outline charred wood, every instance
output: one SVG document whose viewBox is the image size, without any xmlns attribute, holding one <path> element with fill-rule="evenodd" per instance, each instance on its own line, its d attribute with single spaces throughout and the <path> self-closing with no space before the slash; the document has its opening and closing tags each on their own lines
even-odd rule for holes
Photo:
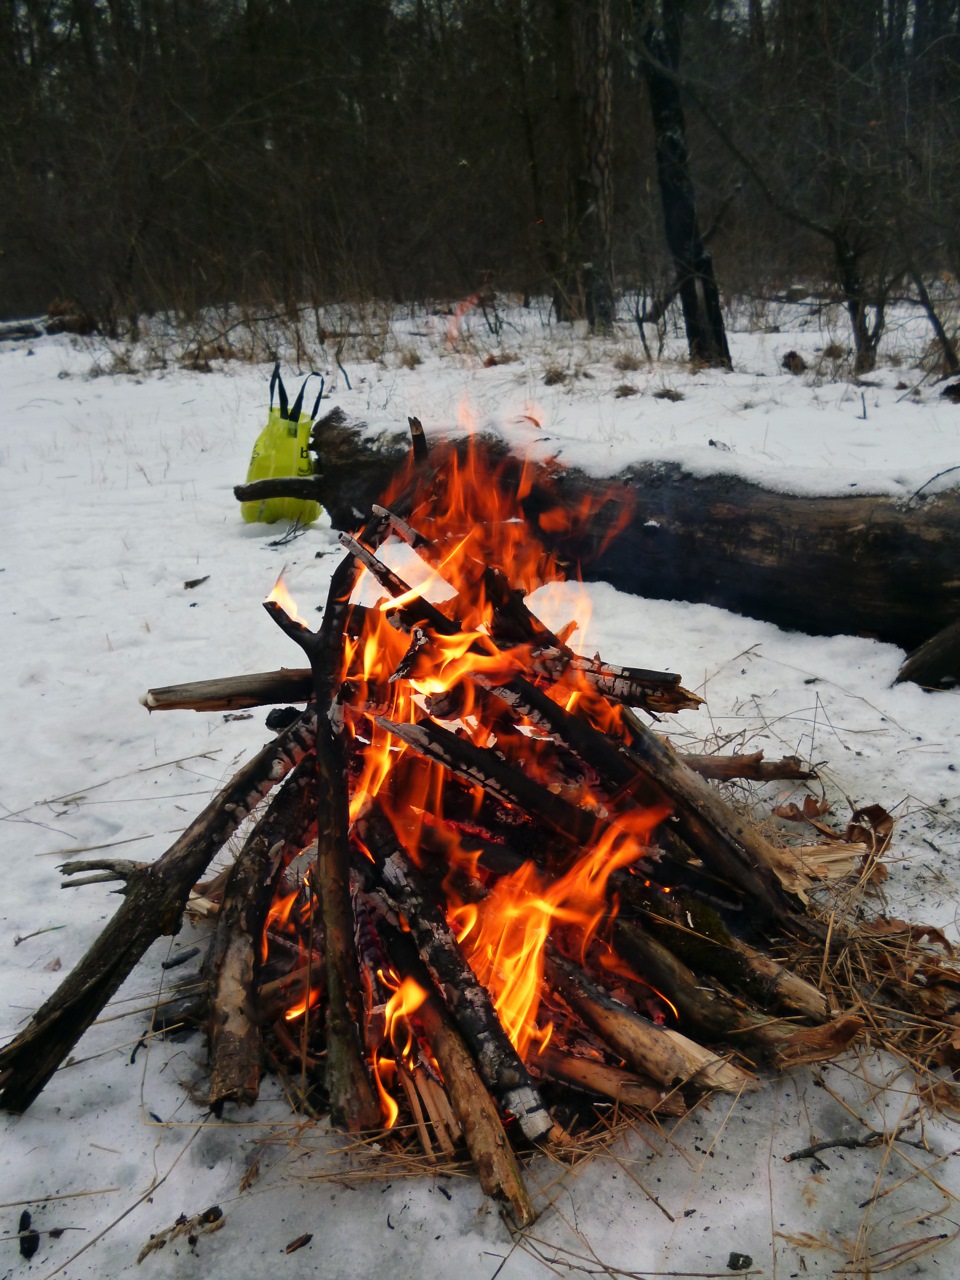
<svg viewBox="0 0 960 1280">
<path fill-rule="evenodd" d="M 210 1008 L 210 1104 L 218 1114 L 226 1100 L 249 1105 L 258 1097 L 262 1048 L 257 990 L 259 977 L 261 942 L 267 914 L 283 865 L 285 855 L 295 851 L 314 817 L 317 801 L 315 772 L 308 757 L 296 767 L 244 843 L 232 868 L 223 896 L 213 945 Z"/>
<path fill-rule="evenodd" d="M 554 1127 L 529 1073 L 505 1034 L 488 991 L 479 983 L 463 954 L 442 909 L 397 840 L 390 823 L 380 810 L 371 807 L 356 823 L 357 834 L 375 861 L 380 887 L 408 924 L 420 955 L 441 992 L 456 1023 L 475 1056 L 482 1079 L 504 1109 L 515 1115 L 525 1136 L 532 1141 L 543 1139 Z"/>
</svg>

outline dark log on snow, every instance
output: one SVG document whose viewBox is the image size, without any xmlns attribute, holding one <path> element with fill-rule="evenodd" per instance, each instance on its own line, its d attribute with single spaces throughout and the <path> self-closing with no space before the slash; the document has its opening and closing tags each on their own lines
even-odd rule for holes
<svg viewBox="0 0 960 1280">
<path fill-rule="evenodd" d="M 544 531 L 544 542 L 583 570 L 584 578 L 610 582 L 621 590 L 646 597 L 707 603 L 811 634 L 864 634 L 913 650 L 960 617 L 960 489 L 904 501 L 856 492 L 834 498 L 776 493 L 732 475 L 693 476 L 674 463 L 635 465 L 614 479 L 599 480 L 575 471 L 543 473 L 551 484 L 534 485 L 521 504 L 529 518 L 556 506 L 558 493 L 565 494 L 571 510 L 583 496 L 610 491 L 610 524 L 627 502 L 634 510 L 624 530 L 606 547 L 604 520 L 594 520 L 588 533 L 580 536 Z M 311 496 L 324 503 L 337 529 L 356 529 L 364 512 L 380 498 L 409 451 L 400 436 L 392 449 L 374 449 L 356 430 L 343 425 L 322 476 L 308 483 Z M 298 481 L 258 481 L 264 496 L 291 496 Z M 502 443 L 490 447 L 502 454 Z"/>
<path fill-rule="evenodd" d="M 897 675 L 896 682 L 911 681 L 931 690 L 956 688 L 960 683 L 960 620 L 943 629 L 908 656 Z"/>
</svg>

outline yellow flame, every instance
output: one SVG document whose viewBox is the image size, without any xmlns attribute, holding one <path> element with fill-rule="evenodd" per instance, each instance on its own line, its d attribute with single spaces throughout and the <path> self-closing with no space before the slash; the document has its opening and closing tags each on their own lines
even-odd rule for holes
<svg viewBox="0 0 960 1280">
<path fill-rule="evenodd" d="M 306 620 L 299 615 L 296 604 L 286 585 L 284 574 L 282 570 L 276 582 L 266 600 L 276 602 L 292 620 L 304 626 L 309 626 Z"/>
</svg>

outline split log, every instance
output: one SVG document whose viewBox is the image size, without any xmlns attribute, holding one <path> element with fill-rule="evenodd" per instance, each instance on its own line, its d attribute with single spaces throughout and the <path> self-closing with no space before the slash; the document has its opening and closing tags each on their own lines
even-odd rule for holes
<svg viewBox="0 0 960 1280">
<path fill-rule="evenodd" d="M 432 982 L 423 968 L 423 963 L 408 936 L 397 930 L 389 930 L 389 951 L 402 971 L 423 980 L 419 983 L 429 995 L 415 1013 L 439 1065 L 445 1087 L 485 1194 L 508 1204 L 517 1227 L 529 1225 L 536 1217 L 519 1165 L 501 1121 L 496 1104 L 483 1080 L 465 1040 L 453 1022 L 444 1002 L 432 989 Z"/>
<path fill-rule="evenodd" d="M 724 1092 L 738 1093 L 760 1087 L 756 1078 L 671 1029 L 656 1026 L 617 1002 L 548 944 L 545 972 L 552 986 L 603 1041 L 640 1071 L 669 1088 L 689 1081 Z"/>
<path fill-rule="evenodd" d="M 209 1034 L 210 1081 L 209 1100 L 214 1113 L 220 1114 L 225 1100 L 250 1105 L 258 1097 L 262 1048 L 258 988 L 262 939 L 267 915 L 286 856 L 299 848 L 300 840 L 314 819 L 317 803 L 316 772 L 305 759 L 292 772 L 244 843 L 231 869 L 220 908 L 212 950 Z"/>
<path fill-rule="evenodd" d="M 520 505 L 535 524 L 539 514 L 556 506 L 558 489 L 572 509 L 583 498 L 610 491 L 610 515 L 633 510 L 624 530 L 606 546 L 603 520 L 576 537 L 554 530 L 542 531 L 547 546 L 580 567 L 585 578 L 606 581 L 634 595 L 711 604 L 809 634 L 865 634 L 912 650 L 960 617 L 960 490 L 902 500 L 863 494 L 824 498 L 774 492 L 730 474 L 692 475 L 673 462 L 638 465 L 606 481 L 570 469 L 558 475 L 546 465 Z M 337 529 L 356 528 L 356 510 L 365 511 L 384 493 L 391 473 L 407 454 L 404 445 L 376 452 L 357 430 L 346 428 L 335 457 L 310 495 L 326 506 Z M 491 440 L 490 451 L 502 454 L 503 444 Z M 263 481 L 264 486 L 288 485 L 292 482 Z M 516 459 L 517 477 L 524 463 Z"/>
<path fill-rule="evenodd" d="M 543 1140 L 555 1127 L 537 1091 L 532 1078 L 510 1042 L 495 1011 L 490 994 L 477 979 L 462 952 L 443 911 L 398 842 L 389 821 L 381 811 L 372 806 L 355 822 L 356 833 L 375 861 L 380 886 L 397 911 L 404 916 L 422 958 L 439 990 L 443 993 L 450 1012 L 475 1057 L 483 1080 L 501 1106 L 515 1116 L 525 1136 L 532 1141 Z"/>
<path fill-rule="evenodd" d="M 26 1110 L 76 1043 L 154 941 L 161 936 L 178 932 L 188 895 L 217 852 L 265 796 L 312 748 L 317 718 L 309 711 L 259 752 L 216 796 L 178 839 L 155 863 L 129 863 L 103 859 L 67 863 L 61 868 L 67 876 L 93 870 L 95 879 L 124 880 L 123 904 L 79 963 L 19 1034 L 0 1051 L 0 1108 L 17 1112 Z M 72 883 L 92 883 L 90 875 Z"/>
<path fill-rule="evenodd" d="M 620 1103 L 663 1115 L 679 1116 L 685 1113 L 686 1107 L 679 1093 L 670 1093 L 621 1068 L 559 1051 L 549 1046 L 536 1053 L 535 1066 L 544 1076 Z"/>
</svg>

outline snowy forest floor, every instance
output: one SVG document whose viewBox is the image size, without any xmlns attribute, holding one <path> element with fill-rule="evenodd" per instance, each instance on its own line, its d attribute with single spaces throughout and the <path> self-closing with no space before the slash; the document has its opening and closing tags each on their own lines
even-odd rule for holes
<svg viewBox="0 0 960 1280">
<path fill-rule="evenodd" d="M 138 1271 L 137 1254 L 151 1235 L 216 1203 L 225 1211 L 221 1230 L 150 1253 L 138 1270 L 157 1277 L 294 1275 L 309 1269 L 324 1277 L 453 1275 L 518 1280 L 555 1274 L 723 1276 L 732 1252 L 750 1257 L 748 1275 L 958 1274 L 960 1266 L 960 1130 L 948 1118 L 920 1116 L 903 1140 L 786 1163 L 783 1156 L 817 1141 L 895 1130 L 916 1104 L 908 1072 L 864 1049 L 832 1065 L 782 1076 L 748 1098 L 708 1100 L 684 1119 L 637 1127 L 571 1170 L 541 1158 L 527 1170 L 542 1216 L 523 1236 L 512 1237 L 471 1176 L 369 1177 L 371 1161 L 342 1154 L 347 1140 L 294 1116 L 273 1077 L 253 1111 L 212 1120 L 187 1090 L 204 1076 L 202 1037 L 148 1041 L 135 1053 L 152 1005 L 171 980 L 160 963 L 195 940 L 190 929 L 155 946 L 27 1115 L 0 1120 L 0 1276 L 118 1277 Z M 242 524 L 233 494 L 265 417 L 269 365 L 227 361 L 202 374 L 160 359 L 155 340 L 130 350 L 65 336 L 0 346 L 0 657 L 6 730 L 0 748 L 0 1041 L 6 1042 L 80 957 L 115 908 L 104 886 L 61 890 L 57 862 L 96 849 L 148 861 L 162 853 L 218 787 L 267 738 L 261 717 L 146 712 L 137 702 L 147 687 L 300 663 L 259 605 L 283 567 L 302 611 L 321 604 L 340 549 L 326 520 L 284 548 L 273 545 L 284 528 Z M 399 316 L 343 346 L 338 367 L 332 340 L 301 365 L 327 374 L 327 399 L 378 432 L 400 430 L 417 413 L 429 433 L 476 426 L 501 433 L 511 446 L 609 476 L 635 460 L 676 460 L 695 472 L 732 471 L 784 492 L 910 494 L 960 461 L 960 411 L 915 364 L 928 336 L 916 319 L 890 327 L 877 370 L 857 385 L 848 376 L 842 315 L 797 307 L 743 316 L 730 336 L 736 372 L 690 371 L 675 337 L 649 365 L 630 326 L 614 339 L 594 339 L 514 307 L 493 327 L 480 314 Z M 670 720 L 668 735 L 682 747 L 795 753 L 817 765 L 840 826 L 852 805 L 880 803 L 898 819 L 887 880 L 870 907 L 941 928 L 956 943 L 960 902 L 960 691 L 932 694 L 892 682 L 904 655 L 894 647 L 858 637 L 813 638 L 701 605 L 633 598 L 601 583 L 544 591 L 547 621 L 579 616 L 585 648 L 616 662 L 678 671 L 707 704 Z M 42 1234 L 32 1262 L 20 1258 L 15 1237 L 22 1207 Z M 773 783 L 754 790 L 759 818 L 803 790 Z M 809 371 L 792 377 L 779 364 L 789 349 L 804 355 Z M 306 1232 L 313 1241 L 288 1259 L 284 1247 Z M 243 1175 L 259 1155 L 259 1179 L 241 1191 Z"/>
</svg>

